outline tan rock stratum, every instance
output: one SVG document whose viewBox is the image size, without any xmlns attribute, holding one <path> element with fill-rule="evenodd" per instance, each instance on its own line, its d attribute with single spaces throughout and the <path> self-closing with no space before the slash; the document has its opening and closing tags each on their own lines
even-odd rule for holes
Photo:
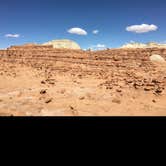
<svg viewBox="0 0 166 166">
<path fill-rule="evenodd" d="M 59 48 L 62 49 L 60 48 L 73 49 L 81 49 L 81 47 L 75 42 L 71 40 L 65 39 L 61 40 L 53 40 L 45 43 L 42 45 L 53 45 L 54 48 Z"/>
<path fill-rule="evenodd" d="M 28 45 L 11 47 L 7 50 L 0 50 L 0 116 L 119 116 L 166 116 L 166 63 L 154 63 L 154 61 L 163 59 L 166 60 L 166 49 L 160 48 L 111 49 L 99 51 L 89 51 L 66 49 L 56 49 L 51 46 L 35 45 L 30 46 L 28 43 Z"/>
<path fill-rule="evenodd" d="M 166 48 L 166 44 L 161 44 L 153 42 L 150 42 L 146 44 L 143 43 L 131 42 L 132 43 L 128 43 L 122 46 L 121 48 L 155 48 L 153 47 L 162 48 Z"/>
</svg>

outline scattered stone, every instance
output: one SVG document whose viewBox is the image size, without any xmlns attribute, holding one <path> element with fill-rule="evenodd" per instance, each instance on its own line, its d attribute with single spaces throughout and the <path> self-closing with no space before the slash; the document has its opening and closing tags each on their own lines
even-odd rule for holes
<svg viewBox="0 0 166 166">
<path fill-rule="evenodd" d="M 125 82 L 129 83 L 133 83 L 133 81 L 132 80 L 128 80 Z"/>
<path fill-rule="evenodd" d="M 162 89 L 161 88 L 157 88 L 155 91 L 156 94 L 161 94 L 162 93 Z"/>
<path fill-rule="evenodd" d="M 59 91 L 61 92 L 59 93 L 63 94 L 67 91 L 64 89 L 63 89 Z"/>
<path fill-rule="evenodd" d="M 51 102 L 52 102 L 53 99 L 51 98 L 48 99 L 44 102 L 47 103 L 47 104 Z"/>
<path fill-rule="evenodd" d="M 41 81 L 41 84 L 45 84 L 45 81 Z"/>
<path fill-rule="evenodd" d="M 156 85 L 153 83 L 148 83 L 147 86 L 155 87 L 154 86 Z"/>
<path fill-rule="evenodd" d="M 109 85 L 110 86 L 106 86 L 106 89 L 113 89 L 113 87 Z"/>
<path fill-rule="evenodd" d="M 150 86 L 148 86 L 144 88 L 145 91 L 149 91 L 154 90 L 154 88 Z"/>
<path fill-rule="evenodd" d="M 79 97 L 79 100 L 84 100 L 85 99 L 84 95 L 83 97 Z"/>
<path fill-rule="evenodd" d="M 153 99 L 152 102 L 155 103 L 156 103 L 156 100 Z"/>
<path fill-rule="evenodd" d="M 120 93 L 121 92 L 123 91 L 120 89 L 115 90 Z"/>
<path fill-rule="evenodd" d="M 44 89 L 40 91 L 40 94 L 46 94 L 47 92 L 46 91 L 48 90 Z"/>
<path fill-rule="evenodd" d="M 139 89 L 139 88 L 138 84 L 134 83 L 133 86 L 135 89 Z"/>
<path fill-rule="evenodd" d="M 114 103 L 121 104 L 121 103 L 120 99 L 115 98 L 111 101 Z"/>
<path fill-rule="evenodd" d="M 78 76 L 79 79 L 82 79 L 82 75 L 80 73 Z"/>
<path fill-rule="evenodd" d="M 74 107 L 70 106 L 69 106 L 71 110 L 74 110 Z"/>
<path fill-rule="evenodd" d="M 161 82 L 156 79 L 152 79 L 152 83 L 156 83 L 154 84 L 159 83 Z"/>
<path fill-rule="evenodd" d="M 71 111 L 74 116 L 77 116 L 78 114 L 78 112 L 74 107 L 70 106 Z"/>
<path fill-rule="evenodd" d="M 48 84 L 54 85 L 56 83 L 52 82 L 48 82 Z"/>
</svg>

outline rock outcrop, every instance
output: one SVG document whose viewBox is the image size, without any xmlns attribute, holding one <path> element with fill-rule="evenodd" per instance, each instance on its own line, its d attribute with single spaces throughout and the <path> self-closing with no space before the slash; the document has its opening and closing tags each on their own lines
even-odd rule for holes
<svg viewBox="0 0 166 166">
<path fill-rule="evenodd" d="M 6 49 L 8 50 L 42 50 L 53 49 L 53 46 L 51 45 L 42 45 L 31 43 L 27 43 L 27 44 L 16 46 L 12 46 L 8 48 Z"/>
<path fill-rule="evenodd" d="M 145 44 L 141 43 L 131 42 L 132 43 L 128 43 L 122 46 L 121 48 L 166 48 L 166 44 L 161 44 L 153 42 L 152 42 Z"/>
<path fill-rule="evenodd" d="M 47 48 L 49 46 L 27 46 L 21 47 L 12 47 L 7 50 L 0 50 L 0 64 L 6 63 L 19 64 L 33 67 L 38 70 L 45 69 L 49 81 L 51 75 L 55 72 L 61 73 L 65 73 L 67 72 L 73 75 L 77 75 L 81 78 L 86 77 L 93 77 L 105 80 L 105 82 L 100 86 L 110 90 L 114 90 L 120 94 L 124 87 L 128 87 L 138 89 L 142 89 L 146 91 L 151 91 L 155 93 L 160 94 L 166 85 L 166 74 L 165 70 L 157 70 L 156 64 L 151 62 L 157 56 L 152 56 L 155 54 L 162 56 L 165 61 L 166 57 L 166 49 L 162 48 L 157 48 L 119 49 L 114 49 L 99 51 L 88 51 L 67 49 L 63 49 Z M 156 58 L 161 60 L 158 55 Z"/>
<path fill-rule="evenodd" d="M 44 45 L 53 45 L 54 48 L 58 48 L 63 49 L 63 48 L 70 49 L 81 49 L 81 48 L 76 42 L 69 40 L 66 39 L 62 40 L 53 40 L 43 44 Z"/>
<path fill-rule="evenodd" d="M 153 62 L 158 62 L 162 63 L 166 61 L 165 60 L 162 56 L 156 54 L 152 54 L 154 55 L 150 56 L 150 60 Z"/>
</svg>

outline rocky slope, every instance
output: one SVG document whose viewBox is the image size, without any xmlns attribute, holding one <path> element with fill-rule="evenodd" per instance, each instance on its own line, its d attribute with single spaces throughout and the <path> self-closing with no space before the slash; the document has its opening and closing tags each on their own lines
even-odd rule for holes
<svg viewBox="0 0 166 166">
<path fill-rule="evenodd" d="M 74 116 L 81 115 L 166 115 L 166 89 L 166 64 L 158 62 L 152 61 L 150 57 L 154 54 L 160 54 L 166 61 L 166 49 L 162 48 L 130 49 L 113 49 L 102 51 L 88 51 L 65 49 L 56 49 L 46 46 L 37 47 L 32 46 L 31 48 L 12 48 L 0 51 L 0 115 L 70 115 Z"/>
</svg>

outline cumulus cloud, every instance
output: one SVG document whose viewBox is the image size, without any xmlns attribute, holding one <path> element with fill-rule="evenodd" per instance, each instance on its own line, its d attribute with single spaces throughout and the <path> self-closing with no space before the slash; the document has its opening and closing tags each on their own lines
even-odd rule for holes
<svg viewBox="0 0 166 166">
<path fill-rule="evenodd" d="M 99 48 L 105 48 L 107 46 L 103 44 L 97 44 L 96 47 Z"/>
<path fill-rule="evenodd" d="M 90 49 L 95 50 L 101 50 L 106 49 L 106 45 L 102 44 L 96 44 L 98 45 L 94 45 L 90 47 Z"/>
<path fill-rule="evenodd" d="M 126 27 L 126 31 L 138 33 L 146 33 L 151 31 L 155 31 L 159 28 L 155 25 L 151 24 L 151 25 L 146 24 L 142 24 L 140 25 L 133 25 Z"/>
<path fill-rule="evenodd" d="M 20 36 L 20 34 L 6 34 L 5 37 L 10 38 L 19 38 Z"/>
<path fill-rule="evenodd" d="M 92 33 L 94 34 L 98 34 L 99 32 L 99 30 L 93 30 Z"/>
<path fill-rule="evenodd" d="M 87 32 L 83 29 L 79 28 L 75 27 L 77 28 L 72 28 L 68 30 L 68 33 L 80 35 L 87 35 Z"/>
</svg>

